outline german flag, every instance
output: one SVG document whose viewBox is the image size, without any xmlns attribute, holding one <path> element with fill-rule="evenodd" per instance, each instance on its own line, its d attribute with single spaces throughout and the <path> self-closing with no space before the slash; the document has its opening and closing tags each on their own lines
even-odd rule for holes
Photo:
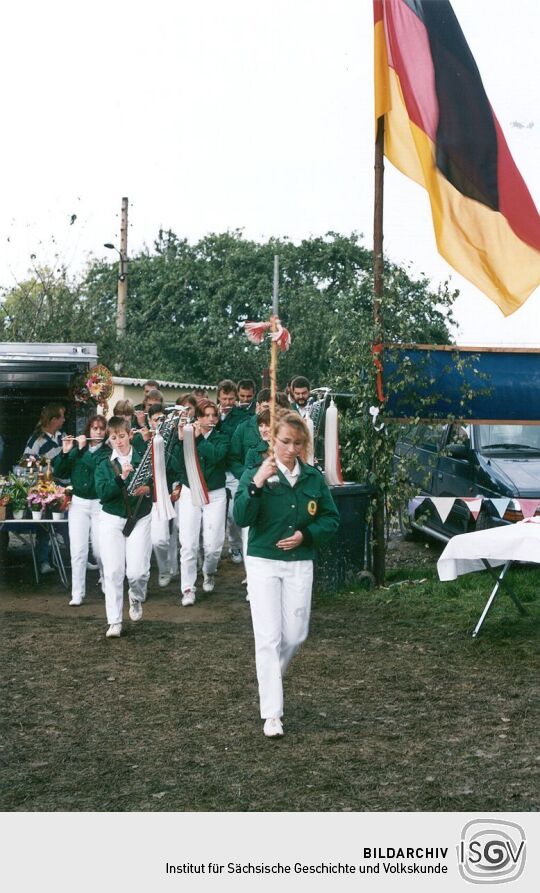
<svg viewBox="0 0 540 893">
<path fill-rule="evenodd" d="M 494 301 L 506 316 L 521 306 L 540 282 L 540 219 L 531 196 L 513 160 L 499 124 L 487 98 L 475 61 L 448 0 L 374 0 L 375 38 L 375 109 L 377 122 L 384 115 L 384 154 L 400 171 L 423 186 L 429 193 L 437 247 L 447 262 Z"/>
</svg>

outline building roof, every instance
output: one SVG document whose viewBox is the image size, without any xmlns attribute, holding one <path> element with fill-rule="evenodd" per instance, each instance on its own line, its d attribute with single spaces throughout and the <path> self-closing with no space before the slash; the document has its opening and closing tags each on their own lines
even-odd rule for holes
<svg viewBox="0 0 540 893">
<path fill-rule="evenodd" d="M 209 384 L 193 383 L 170 381 L 161 380 L 156 378 L 155 380 L 158 382 L 159 387 L 167 387 L 186 390 L 195 388 L 214 389 L 218 386 L 215 384 Z M 113 384 L 128 385 L 142 388 L 148 378 L 141 378 L 121 377 L 113 376 Z"/>
</svg>

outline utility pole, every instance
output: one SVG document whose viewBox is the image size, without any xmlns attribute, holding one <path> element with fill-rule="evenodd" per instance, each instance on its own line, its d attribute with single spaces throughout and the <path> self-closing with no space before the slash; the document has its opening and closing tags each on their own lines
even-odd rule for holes
<svg viewBox="0 0 540 893">
<path fill-rule="evenodd" d="M 122 197 L 121 212 L 119 262 L 118 289 L 117 294 L 117 309 L 116 334 L 118 340 L 125 338 L 126 334 L 127 284 L 127 252 L 128 230 L 128 197 Z"/>
</svg>

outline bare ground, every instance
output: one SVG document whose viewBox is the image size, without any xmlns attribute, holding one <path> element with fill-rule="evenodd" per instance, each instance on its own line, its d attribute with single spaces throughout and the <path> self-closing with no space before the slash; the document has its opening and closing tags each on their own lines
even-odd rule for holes
<svg viewBox="0 0 540 893">
<path fill-rule="evenodd" d="M 125 623 L 126 634 L 119 640 L 105 640 L 104 606 L 93 575 L 87 605 L 68 609 L 68 595 L 51 576 L 36 588 L 28 558 L 21 550 L 11 555 L 3 574 L 2 613 L 2 788 L 0 808 L 6 811 L 85 810 L 101 811 L 286 810 L 302 811 L 533 810 L 538 804 L 537 708 L 534 669 L 538 607 L 534 572 L 524 569 L 516 579 L 533 615 L 523 619 L 503 600 L 480 639 L 471 641 L 470 629 L 485 599 L 486 581 L 443 590 L 433 581 L 433 565 L 441 548 L 397 542 L 389 549 L 389 588 L 372 591 L 359 585 L 333 595 L 316 595 L 310 638 L 294 661 L 286 681 L 285 739 L 269 743 L 261 736 L 249 612 L 240 569 L 224 560 L 215 592 L 188 609 L 179 607 L 177 582 L 160 591 L 153 577 L 142 623 Z"/>
</svg>

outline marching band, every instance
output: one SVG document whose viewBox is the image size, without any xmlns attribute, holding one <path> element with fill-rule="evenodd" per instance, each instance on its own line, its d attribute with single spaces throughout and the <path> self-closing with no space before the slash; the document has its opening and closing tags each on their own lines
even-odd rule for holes
<svg viewBox="0 0 540 893">
<path fill-rule="evenodd" d="M 123 636 L 124 579 L 128 582 L 129 618 L 134 624 L 142 620 L 154 553 L 159 586 L 165 589 L 180 575 L 179 603 L 183 608 L 196 604 L 198 573 L 202 571 L 202 592 L 208 595 L 218 586 L 218 573 L 225 541 L 233 564 L 245 565 L 255 642 L 256 666 L 265 737 L 282 737 L 283 693 L 282 674 L 308 632 L 315 546 L 336 532 L 340 519 L 324 477 L 313 460 L 313 424 L 309 427 L 310 400 L 308 379 L 299 376 L 290 383 L 289 395 L 275 393 L 274 412 L 270 411 L 272 392 L 266 387 L 256 395 L 254 381 L 222 379 L 217 388 L 217 403 L 195 394 L 182 394 L 174 406 L 166 406 L 155 381 L 146 382 L 143 401 L 136 408 L 127 400 L 117 401 L 111 419 L 98 414 L 89 417 L 83 434 L 76 437 L 62 432 L 65 413 L 61 403 L 45 406 L 37 428 L 27 442 L 25 453 L 50 457 L 54 475 L 72 489 L 68 520 L 71 584 L 70 606 L 78 607 L 86 601 L 86 574 L 91 550 L 104 596 L 108 640 Z M 52 572 L 47 553 L 48 539 L 37 539 L 41 573 Z"/>
</svg>

